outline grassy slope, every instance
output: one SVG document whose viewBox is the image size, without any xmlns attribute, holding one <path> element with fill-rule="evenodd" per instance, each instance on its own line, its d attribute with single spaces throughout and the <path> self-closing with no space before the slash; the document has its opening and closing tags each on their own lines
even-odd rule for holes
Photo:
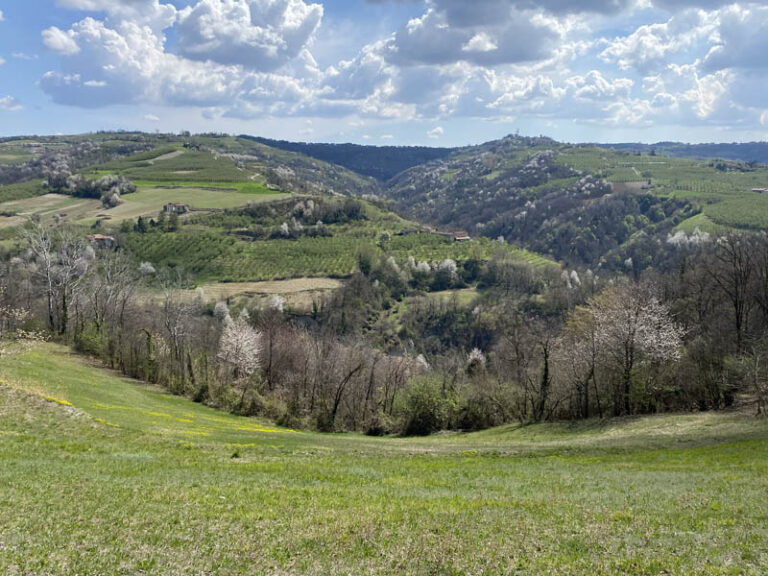
<svg viewBox="0 0 768 576">
<path fill-rule="evenodd" d="M 548 425 L 418 439 L 372 439 L 351 435 L 324 436 L 280 430 L 259 422 L 219 413 L 94 369 L 56 345 L 37 345 L 0 358 L 0 570 L 5 574 L 123 573 L 128 574 L 534 574 L 764 574 L 768 566 L 768 502 L 768 422 L 723 415 L 660 416 L 609 424 Z"/>
<path fill-rule="evenodd" d="M 691 200 L 699 204 L 706 218 L 683 222 L 679 228 L 688 231 L 700 224 L 708 231 L 716 231 L 718 226 L 748 229 L 760 229 L 768 227 L 768 198 L 751 192 L 752 188 L 768 188 L 768 167 L 758 167 L 752 172 L 720 171 L 710 165 L 710 161 L 658 156 L 626 154 L 610 150 L 585 147 L 561 149 L 559 160 L 574 167 L 594 174 L 600 173 L 613 182 L 632 182 L 648 180 L 642 175 L 649 173 L 654 185 L 654 192 L 659 195 Z"/>
</svg>

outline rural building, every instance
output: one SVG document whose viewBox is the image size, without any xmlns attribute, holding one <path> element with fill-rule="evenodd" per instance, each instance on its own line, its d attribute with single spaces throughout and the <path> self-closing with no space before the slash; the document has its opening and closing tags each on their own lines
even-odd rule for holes
<svg viewBox="0 0 768 576">
<path fill-rule="evenodd" d="M 466 242 L 470 240 L 471 240 L 470 236 L 462 234 L 454 236 L 454 241 L 457 242 Z"/>
<path fill-rule="evenodd" d="M 768 193 L 768 188 L 753 188 L 752 191 L 754 193 L 758 193 L 762 194 L 764 193 Z"/>
<path fill-rule="evenodd" d="M 95 234 L 85 236 L 87 240 L 99 248 L 109 249 L 113 249 L 117 247 L 117 241 L 113 236 L 109 235 Z"/>
<path fill-rule="evenodd" d="M 189 210 L 189 206 L 185 204 L 179 203 L 170 203 L 165 205 L 163 209 L 165 213 L 186 214 Z"/>
</svg>

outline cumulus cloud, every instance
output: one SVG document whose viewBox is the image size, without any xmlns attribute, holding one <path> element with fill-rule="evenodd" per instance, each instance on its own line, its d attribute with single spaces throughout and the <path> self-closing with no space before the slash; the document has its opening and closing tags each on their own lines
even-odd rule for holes
<svg viewBox="0 0 768 576">
<path fill-rule="evenodd" d="M 672 17 L 666 22 L 643 25 L 627 36 L 617 37 L 607 42 L 607 46 L 599 55 L 605 62 L 617 64 L 620 69 L 625 70 L 633 68 L 646 72 L 666 66 L 679 54 L 684 54 L 699 43 L 703 41 L 716 30 L 717 20 L 713 15 L 698 11 L 689 11 Z"/>
<path fill-rule="evenodd" d="M 244 72 L 239 66 L 218 64 L 210 61 L 201 62 L 180 57 L 165 50 L 164 39 L 149 27 L 127 22 L 123 22 L 115 28 L 92 18 L 87 18 L 75 24 L 67 34 L 79 48 L 78 52 L 66 54 L 62 57 L 61 70 L 47 72 L 40 81 L 41 88 L 58 103 L 87 107 L 97 107 L 115 104 L 128 104 L 141 102 L 208 107 L 226 106 L 230 114 L 237 117 L 251 117 L 267 114 L 292 114 L 309 93 L 302 81 L 287 75 Z"/>
<path fill-rule="evenodd" d="M 610 14 L 617 13 L 632 7 L 636 4 L 638 0 L 475 0 L 471 3 L 464 0 L 429 0 L 429 4 L 437 10 L 444 11 L 451 25 L 492 25 L 508 18 L 511 10 L 536 10 L 543 9 L 552 14 L 561 15 L 589 13 Z"/>
<path fill-rule="evenodd" d="M 465 61 L 481 65 L 492 66 L 507 63 L 525 62 L 543 59 L 550 54 L 559 38 L 559 33 L 547 22 L 537 18 L 534 12 L 506 12 L 505 16 L 496 20 L 493 24 L 474 24 L 478 17 L 456 22 L 447 10 L 429 9 L 422 17 L 411 20 L 392 37 L 387 45 L 385 56 L 388 61 L 398 65 L 432 64 L 437 65 Z"/>
<path fill-rule="evenodd" d="M 763 54 L 768 53 L 768 10 L 752 2 L 740 4 L 687 0 L 681 3 L 641 0 L 426 0 L 422 14 L 331 65 L 319 66 L 312 54 L 323 16 L 322 4 L 311 0 L 192 0 L 178 10 L 167 0 L 57 0 L 60 6 L 104 13 L 103 19 L 86 18 L 65 30 L 53 27 L 43 31 L 44 46 L 60 55 L 61 66 L 45 74 L 39 84 L 56 102 L 84 107 L 139 103 L 196 107 L 205 118 L 338 117 L 420 120 L 435 126 L 425 136 L 437 140 L 449 118 L 542 119 L 644 127 L 659 123 L 695 124 L 758 123 L 767 113 L 762 95 L 768 91 Z M 625 34 L 605 39 L 596 38 L 596 30 L 628 30 Z M 158 122 L 148 113 L 144 120 Z"/>
<path fill-rule="evenodd" d="M 736 5 L 721 12 L 716 45 L 712 48 L 706 57 L 704 64 L 705 69 L 712 71 L 728 68 L 747 69 L 768 69 L 768 60 L 766 56 L 768 52 L 768 8 L 755 7 L 749 8 Z"/>
<path fill-rule="evenodd" d="M 5 20 L 4 15 L 2 10 L 0 10 L 0 22 L 4 21 Z"/>
<path fill-rule="evenodd" d="M 634 81 L 628 78 L 620 78 L 613 80 L 606 79 L 600 71 L 593 70 L 583 76 L 577 75 L 572 77 L 567 82 L 573 89 L 573 94 L 576 99 L 597 101 L 606 100 L 614 100 L 618 98 L 630 96 L 631 91 L 634 85 Z"/>
<path fill-rule="evenodd" d="M 21 105 L 15 97 L 9 96 L 0 97 L 0 110 L 13 111 L 18 111 L 22 109 Z"/>
<path fill-rule="evenodd" d="M 73 37 L 73 31 L 65 32 L 55 26 L 47 29 L 42 32 L 42 40 L 46 48 L 54 52 L 67 55 L 76 54 L 80 49 Z"/>
<path fill-rule="evenodd" d="M 157 30 L 170 26 L 176 19 L 176 9 L 172 4 L 162 3 L 158 0 L 57 0 L 57 4 L 65 8 L 80 10 L 106 13 L 110 19 L 116 22 L 127 21 L 142 25 L 148 25 Z"/>
<path fill-rule="evenodd" d="M 248 68 L 263 71 L 271 71 L 297 57 L 308 44 L 319 26 L 323 15 L 322 4 L 306 4 L 301 0 L 202 0 L 194 6 L 186 8 L 179 13 L 178 31 L 178 48 L 181 55 L 194 60 L 211 60 L 224 64 L 238 64 Z"/>
</svg>

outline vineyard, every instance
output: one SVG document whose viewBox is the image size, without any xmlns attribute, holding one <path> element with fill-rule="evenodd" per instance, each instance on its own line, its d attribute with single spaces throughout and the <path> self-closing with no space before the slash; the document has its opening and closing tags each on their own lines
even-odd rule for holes
<svg viewBox="0 0 768 576">
<path fill-rule="evenodd" d="M 178 150 L 172 147 L 165 147 L 139 154 L 116 162 L 100 165 L 99 170 L 103 172 L 116 172 L 135 181 L 185 182 L 189 181 L 210 183 L 233 182 L 252 182 L 253 174 L 238 166 L 235 161 L 228 157 L 216 155 L 206 151 Z"/>
<path fill-rule="evenodd" d="M 748 229 L 760 229 L 768 226 L 768 217 L 765 209 L 768 205 L 768 199 L 751 192 L 753 188 L 768 188 L 768 167 L 750 167 L 736 163 L 726 164 L 721 162 L 636 154 L 622 151 L 584 147 L 567 147 L 560 150 L 558 158 L 560 162 L 589 173 L 598 174 L 614 183 L 639 182 L 652 182 L 652 192 L 658 196 L 690 200 L 699 203 L 704 215 L 697 222 L 712 230 L 718 225 L 726 227 Z M 689 222 L 680 228 L 690 228 Z"/>
<path fill-rule="evenodd" d="M 6 185 L 0 185 L 0 210 L 4 209 L 2 203 L 24 199 L 31 198 L 42 195 L 44 191 L 41 180 L 31 180 L 22 183 Z"/>
<path fill-rule="evenodd" d="M 435 234 L 416 234 L 402 237 L 396 236 L 385 242 L 377 242 L 374 237 L 358 237 L 347 234 L 337 234 L 327 237 L 301 237 L 297 239 L 277 239 L 245 241 L 208 230 L 190 228 L 174 233 L 153 232 L 142 234 L 132 233 L 125 235 L 125 247 L 140 260 L 151 262 L 158 266 L 179 267 L 195 274 L 199 279 L 211 281 L 242 282 L 308 277 L 324 277 L 343 278 L 349 276 L 357 267 L 357 254 L 364 249 L 380 255 L 393 256 L 401 262 L 411 257 L 418 261 L 489 259 L 495 251 L 507 251 L 525 262 L 538 266 L 552 265 L 551 261 L 530 252 L 484 239 L 463 243 L 458 243 Z"/>
</svg>

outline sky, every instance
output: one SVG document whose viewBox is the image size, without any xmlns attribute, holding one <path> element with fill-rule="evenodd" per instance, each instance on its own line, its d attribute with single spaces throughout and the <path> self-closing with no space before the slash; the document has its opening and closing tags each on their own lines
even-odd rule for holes
<svg viewBox="0 0 768 576">
<path fill-rule="evenodd" d="M 711 0 L 99 0 L 0 0 L 0 135 L 76 133 L 117 129 L 170 132 L 226 132 L 292 140 L 445 146 L 479 143 L 514 133 L 549 136 L 567 142 L 683 141 L 688 142 L 768 141 L 768 2 Z"/>
</svg>

